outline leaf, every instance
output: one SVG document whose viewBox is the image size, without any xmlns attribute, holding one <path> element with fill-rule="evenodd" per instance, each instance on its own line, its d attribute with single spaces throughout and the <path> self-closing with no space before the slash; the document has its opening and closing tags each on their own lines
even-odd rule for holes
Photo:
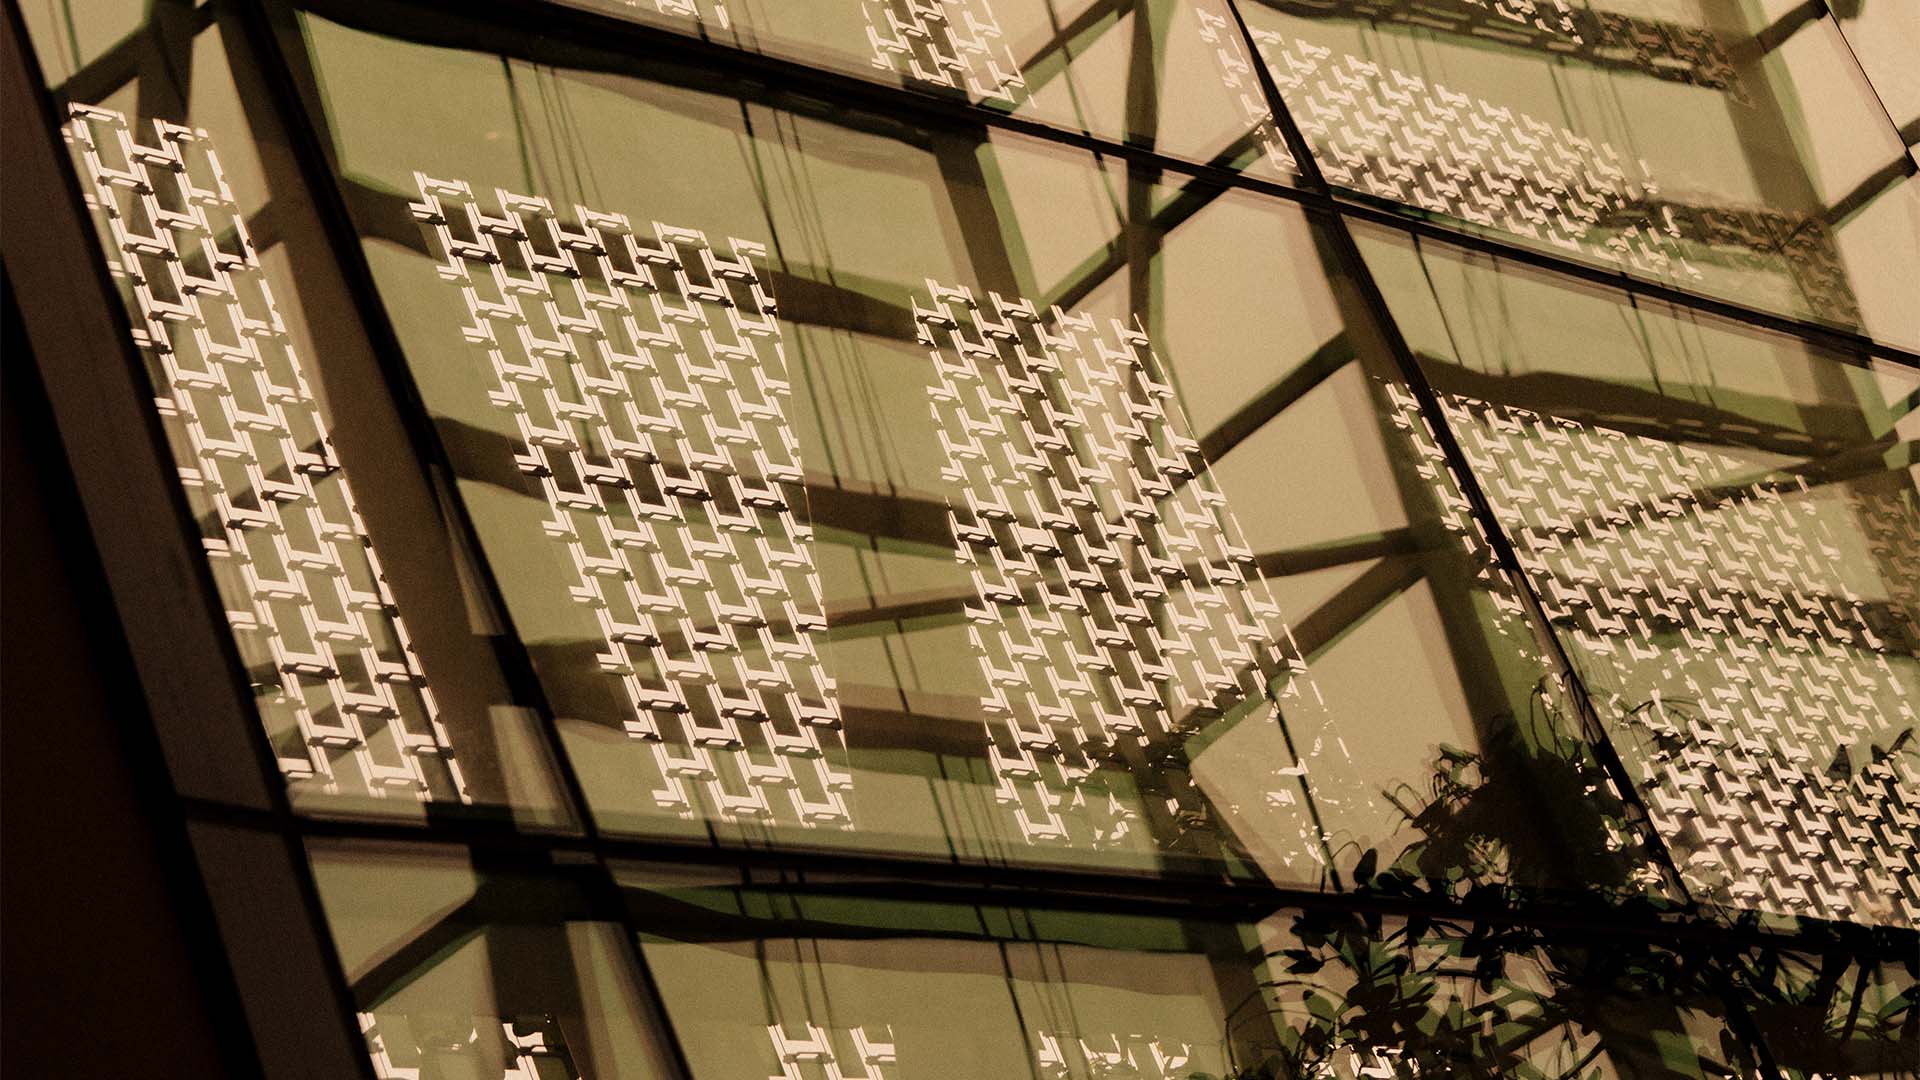
<svg viewBox="0 0 1920 1080">
<path fill-rule="evenodd" d="M 1378 861 L 1378 849 L 1369 849 L 1360 856 L 1355 866 L 1353 873 L 1356 884 L 1364 885 L 1371 881 L 1375 875 Z"/>
</svg>

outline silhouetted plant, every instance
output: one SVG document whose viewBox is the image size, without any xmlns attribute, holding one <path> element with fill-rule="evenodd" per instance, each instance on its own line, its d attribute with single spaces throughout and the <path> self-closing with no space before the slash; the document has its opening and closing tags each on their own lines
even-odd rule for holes
<svg viewBox="0 0 1920 1080">
<path fill-rule="evenodd" d="M 1725 955 L 1616 934 L 1597 944 L 1527 922 L 1530 899 L 1538 886 L 1589 881 L 1614 904 L 1660 910 L 1659 875 L 1635 845 L 1626 812 L 1585 743 L 1567 734 L 1545 683 L 1536 688 L 1526 722 L 1499 726 L 1481 751 L 1440 747 L 1423 792 L 1406 785 L 1388 795 L 1407 820 L 1413 839 L 1384 870 L 1374 849 L 1357 857 L 1350 873 L 1359 887 L 1376 895 L 1463 903 L 1461 918 L 1391 917 L 1368 911 L 1307 910 L 1290 916 L 1287 945 L 1262 953 L 1269 975 L 1259 989 L 1272 1035 L 1235 1041 L 1258 1013 L 1229 1020 L 1228 1041 L 1245 1058 L 1221 1080 L 1319 1080 L 1338 1077 L 1467 1077 L 1581 1080 L 1615 1075 L 1693 1078 L 1758 1075 L 1754 1050 L 1726 1015 L 1730 990 L 1784 1067 L 1803 1078 L 1912 1073 L 1917 1061 L 1915 982 L 1920 955 L 1912 939 L 1838 927 L 1828 950 L 1815 958 L 1763 946 Z M 1556 830 L 1512 819 L 1515 805 L 1548 807 Z M 1543 834 L 1586 848 L 1572 854 L 1543 848 Z M 1868 993 L 1904 971 L 1904 988 Z M 1480 901 L 1497 906 L 1494 918 L 1475 917 Z M 1885 959 L 1904 947 L 1904 962 Z"/>
</svg>

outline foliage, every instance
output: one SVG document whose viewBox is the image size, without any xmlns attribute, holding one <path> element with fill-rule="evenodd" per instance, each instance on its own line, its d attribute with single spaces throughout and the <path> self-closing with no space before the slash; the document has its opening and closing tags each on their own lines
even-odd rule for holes
<svg viewBox="0 0 1920 1080">
<path fill-rule="evenodd" d="M 1598 939 L 1543 927 L 1529 916 L 1543 889 L 1566 882 L 1595 884 L 1612 911 L 1656 915 L 1669 910 L 1624 824 L 1627 814 L 1584 743 L 1564 733 L 1548 685 L 1537 687 L 1526 722 L 1502 726 L 1478 753 L 1442 746 L 1425 790 L 1392 793 L 1415 838 L 1384 870 L 1374 849 L 1355 859 L 1352 875 L 1376 910 L 1308 910 L 1291 915 L 1282 945 L 1262 952 L 1268 975 L 1258 991 L 1272 1035 L 1250 1015 L 1229 1024 L 1228 1041 L 1245 1060 L 1223 1080 L 1317 1080 L 1340 1077 L 1443 1077 L 1579 1080 L 1617 1075 L 1688 1078 L 1757 1075 L 1761 1067 L 1742 1032 L 1758 1031 L 1789 1075 L 1808 1079 L 1910 1071 L 1920 1059 L 1915 985 L 1920 956 L 1911 934 L 1895 939 L 1854 928 L 1836 928 L 1818 956 L 1760 945 L 1737 951 L 1668 947 L 1647 936 L 1617 932 Z M 1408 911 L 1442 906 L 1461 916 L 1382 915 L 1377 902 L 1410 901 Z M 1526 806 L 1553 815 L 1554 830 L 1515 816 Z"/>
</svg>

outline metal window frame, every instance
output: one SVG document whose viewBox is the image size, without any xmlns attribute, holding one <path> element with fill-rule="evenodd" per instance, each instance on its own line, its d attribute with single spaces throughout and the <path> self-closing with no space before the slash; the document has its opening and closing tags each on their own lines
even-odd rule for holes
<svg viewBox="0 0 1920 1080">
<path fill-rule="evenodd" d="M 1707 949 L 1790 948 L 1842 936 L 1864 955 L 1900 956 L 1920 945 L 1918 933 L 1798 921 L 1784 927 L 1701 912 L 1622 908 L 1585 899 L 1481 895 L 1462 902 L 1115 872 L 986 866 L 888 856 L 736 848 L 605 836 L 597 828 L 523 644 L 508 626 L 501 661 L 515 698 L 536 708 L 580 834 L 522 833 L 503 821 L 451 820 L 422 825 L 298 816 L 293 810 L 256 718 L 213 585 L 145 392 L 123 305 L 97 248 L 18 9 L 8 0 L 4 50 L 10 191 L 0 223 L 7 266 L 166 760 L 143 763 L 171 799 L 171 820 L 206 848 L 199 869 L 215 930 L 203 943 L 228 955 L 242 1004 L 310 1010 L 309 1023 L 293 1030 L 250 1012 L 261 1072 L 271 1075 L 373 1075 L 355 1023 L 352 993 L 333 947 L 305 851 L 306 839 L 426 842 L 539 862 L 573 875 L 585 861 L 599 906 L 622 927 L 634 969 L 657 1009 L 657 994 L 611 867 L 616 861 L 734 867 L 753 880 L 866 879 L 877 894 L 1122 911 L 1244 914 L 1281 908 L 1345 910 L 1532 925 L 1605 940 L 1652 940 Z M 1364 222 L 1777 333 L 1825 350 L 1920 368 L 1920 354 L 1848 332 L 1649 282 L 1478 234 L 1461 233 L 1405 210 L 1360 202 L 1327 187 L 1264 66 L 1254 65 L 1262 90 L 1304 174 L 1293 187 L 981 108 L 955 95 L 888 86 L 564 4 L 414 0 L 445 25 L 333 0 L 306 0 L 296 8 L 431 41 L 450 28 L 470 47 L 538 56 L 537 34 L 622 53 L 635 66 L 659 60 L 955 132 L 1005 131 L 1113 158 L 1145 173 L 1184 178 L 1197 189 L 1243 190 L 1298 206 L 1327 237 L 1435 429 L 1505 570 L 1514 577 L 1590 725 L 1598 721 L 1427 385 L 1358 252 L 1348 221 Z M 321 138 L 298 92 L 304 73 L 279 40 L 296 5 L 282 0 L 214 0 L 190 11 L 196 28 L 222 17 L 241 30 L 280 124 L 293 143 L 303 182 L 424 469 L 452 471 L 405 364 Z M 211 745 L 249 748 L 253 764 L 215 754 L 219 775 L 195 776 L 180 760 L 187 731 Z M 239 837 L 257 854 L 244 881 L 219 866 L 212 847 L 230 848 Z M 1728 987 L 1729 1016 L 1772 1074 L 1765 1044 Z M 258 873 L 300 910 L 260 911 Z M 299 979 L 260 962 L 291 947 L 301 959 Z M 694 1075 L 669 1026 L 669 1050 L 683 1076 Z M 1634 796 L 1616 756 L 1605 764 L 1628 800 Z M 498 583 L 485 570 L 484 586 L 500 611 Z M 456 498 L 457 527 L 472 530 Z"/>
<path fill-rule="evenodd" d="M 160 754 L 132 765 L 149 786 L 174 795 L 174 805 L 155 814 L 192 854 L 204 893 L 182 897 L 201 948 L 225 958 L 243 1010 L 265 1003 L 348 1001 L 286 798 L 257 717 L 195 527 L 173 469 L 123 303 L 109 276 L 19 14 L 9 3 L 0 32 L 0 121 L 8 132 L 9 193 L 0 212 L 0 247 L 59 433 L 149 711 Z M 286 1025 L 247 1024 L 262 1074 L 276 1076 L 373 1076 L 348 1015 L 310 1009 L 290 1011 Z M 217 796 L 286 824 L 267 833 L 242 887 L 211 874 L 207 854 L 193 849 L 193 823 L 183 811 L 188 798 Z M 299 910 L 261 910 L 256 887 L 299 897 Z"/>
</svg>

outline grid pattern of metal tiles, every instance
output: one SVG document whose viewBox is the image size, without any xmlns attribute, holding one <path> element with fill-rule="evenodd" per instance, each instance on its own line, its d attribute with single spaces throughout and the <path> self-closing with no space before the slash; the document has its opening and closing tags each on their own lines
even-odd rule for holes
<svg viewBox="0 0 1920 1080">
<path fill-rule="evenodd" d="M 874 67 L 922 82 L 962 91 L 977 99 L 1011 105 L 1025 96 L 1026 84 L 988 0 L 861 0 Z"/>
<path fill-rule="evenodd" d="M 958 488 L 949 512 L 957 556 L 972 574 L 979 601 L 968 606 L 969 636 L 989 690 L 981 706 L 994 725 L 992 759 L 1001 801 L 1014 811 L 1029 842 L 1119 843 L 1135 828 L 1131 809 L 1099 789 L 1100 772 L 1144 751 L 1180 821 L 1189 827 L 1206 822 L 1206 802 L 1177 778 L 1171 748 L 1242 701 L 1315 695 L 1289 634 L 1207 469 L 1143 332 L 1081 313 L 1039 310 L 1030 302 L 928 282 L 927 303 L 916 300 L 916 322 L 938 372 L 931 410 L 948 463 L 942 479 Z"/>
<path fill-rule="evenodd" d="M 1650 204 L 1659 190 L 1641 167 L 1610 145 L 1514 110 L 1363 58 L 1258 30 L 1252 37 L 1329 183 L 1474 223 L 1620 261 L 1637 271 L 1660 277 L 1699 277 L 1677 248 L 1679 228 Z"/>
<path fill-rule="evenodd" d="M 1689 886 L 1722 903 L 1832 919 L 1910 924 L 1920 919 L 1920 776 L 1895 744 L 1920 718 L 1920 619 L 1912 596 L 1920 544 L 1920 512 L 1909 491 L 1880 493 L 1812 484 L 1800 474 L 1756 471 L 1753 460 L 1700 442 L 1674 442 L 1447 394 L 1442 406 L 1557 631 L 1565 638 L 1613 736 L 1638 777 L 1655 825 L 1674 852 Z M 1880 596 L 1863 591 L 1849 536 L 1869 535 Z"/>
<path fill-rule="evenodd" d="M 818 652 L 824 625 L 797 447 L 785 410 L 792 390 L 774 303 L 756 268 L 765 248 L 739 239 L 716 247 L 699 231 L 654 223 L 644 236 L 623 216 L 576 207 L 576 225 L 564 224 L 546 200 L 500 191 L 490 213 L 466 183 L 421 177 L 414 213 L 431 240 L 442 277 L 460 288 L 470 320 L 461 333 L 491 365 L 489 401 L 509 419 L 518 438 L 514 464 L 551 508 L 544 529 L 568 558 L 571 600 L 591 610 L 605 639 L 599 667 L 625 689 L 627 733 L 653 747 L 660 770 L 653 798 L 663 808 L 692 815 L 699 801 L 724 818 L 846 827 L 852 822 L 839 704 Z"/>
<path fill-rule="evenodd" d="M 238 207 L 206 132 L 155 120 L 152 142 L 139 142 L 125 117 L 110 110 L 73 104 L 65 131 L 115 275 L 128 285 L 135 343 L 149 362 L 156 410 L 173 445 L 175 460 L 281 769 L 290 780 L 316 782 L 329 792 L 467 801 L 464 780 L 417 658 Z"/>
<path fill-rule="evenodd" d="M 803 1024 L 804 1034 L 789 1034 L 782 1024 L 769 1024 L 766 1030 L 781 1071 L 770 1076 L 771 1080 L 901 1080 L 892 1032 L 886 1025 L 867 1025 L 831 1030 L 808 1022 Z"/>
</svg>

